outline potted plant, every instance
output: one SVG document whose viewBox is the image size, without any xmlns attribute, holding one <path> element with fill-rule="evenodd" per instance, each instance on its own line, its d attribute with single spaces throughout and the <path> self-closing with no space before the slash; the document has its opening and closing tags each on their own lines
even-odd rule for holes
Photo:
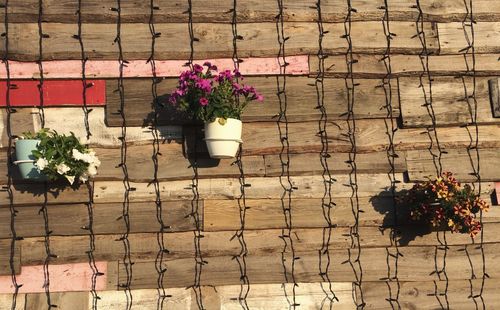
<svg viewBox="0 0 500 310">
<path fill-rule="evenodd" d="M 180 75 L 177 88 L 170 95 L 169 102 L 188 114 L 195 119 L 205 123 L 205 139 L 210 156 L 218 159 L 235 157 L 239 147 L 242 142 L 241 137 L 242 130 L 241 115 L 248 103 L 254 100 L 262 101 L 263 97 L 252 87 L 239 83 L 243 78 L 237 70 L 232 71 L 226 70 L 218 72 L 217 67 L 206 61 L 203 66 L 195 64 L 192 69 L 185 71 Z"/>
<path fill-rule="evenodd" d="M 35 134 L 28 132 L 23 134 L 16 142 L 16 160 L 14 164 L 18 165 L 22 179 L 26 179 L 44 181 L 54 181 L 58 179 L 66 179 L 71 185 L 77 180 L 84 182 L 97 174 L 97 169 L 101 163 L 93 150 L 82 144 L 74 134 L 66 135 L 60 134 L 55 131 L 48 129 L 42 129 Z"/>
<path fill-rule="evenodd" d="M 446 172 L 437 178 L 415 184 L 405 195 L 399 199 L 399 204 L 409 207 L 411 220 L 428 224 L 435 228 L 444 228 L 449 229 L 453 232 L 464 233 L 468 233 L 472 237 L 476 236 L 481 230 L 481 223 L 477 220 L 475 215 L 481 210 L 488 211 L 488 204 L 476 194 L 470 185 L 466 184 L 463 187 L 450 172 Z"/>
</svg>

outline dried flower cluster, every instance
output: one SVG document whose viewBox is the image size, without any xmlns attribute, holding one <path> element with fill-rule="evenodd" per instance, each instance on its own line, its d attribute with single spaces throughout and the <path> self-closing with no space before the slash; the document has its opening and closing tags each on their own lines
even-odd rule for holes
<svg viewBox="0 0 500 310">
<path fill-rule="evenodd" d="M 409 207 L 411 212 L 411 218 L 416 221 L 421 221 L 431 223 L 434 227 L 447 226 L 452 232 L 467 233 L 474 238 L 481 230 L 481 224 L 475 215 L 481 210 L 488 211 L 489 206 L 484 200 L 480 198 L 468 184 L 462 186 L 450 172 L 444 172 L 440 177 L 416 184 L 399 200 L 399 204 Z"/>
</svg>

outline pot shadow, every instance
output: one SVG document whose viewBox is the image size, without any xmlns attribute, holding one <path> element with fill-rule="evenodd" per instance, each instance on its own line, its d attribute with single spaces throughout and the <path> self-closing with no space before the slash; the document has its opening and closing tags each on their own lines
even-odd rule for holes
<svg viewBox="0 0 500 310">
<path fill-rule="evenodd" d="M 384 216 L 380 229 L 382 233 L 393 228 L 396 232 L 398 245 L 403 246 L 408 245 L 418 237 L 421 237 L 435 232 L 436 230 L 423 223 L 418 223 L 411 221 L 409 207 L 402 205 L 395 205 L 390 191 L 389 190 L 385 190 L 369 199 L 372 205 L 376 211 Z M 404 195 L 408 190 L 403 190 L 396 193 L 399 195 Z"/>
<path fill-rule="evenodd" d="M 183 126 L 183 138 L 184 142 L 183 147 L 183 151 L 184 157 L 188 160 L 190 164 L 190 168 L 195 166 L 199 168 L 210 168 L 219 166 L 221 159 L 214 159 L 209 156 L 208 150 L 205 141 L 202 139 L 204 138 L 203 127 L 194 125 L 195 126 Z"/>
</svg>

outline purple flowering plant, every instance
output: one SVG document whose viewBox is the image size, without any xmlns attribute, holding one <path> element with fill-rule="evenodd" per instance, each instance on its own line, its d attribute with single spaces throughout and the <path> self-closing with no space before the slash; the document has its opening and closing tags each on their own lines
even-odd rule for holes
<svg viewBox="0 0 500 310">
<path fill-rule="evenodd" d="M 170 94 L 169 101 L 172 105 L 177 106 L 180 110 L 185 111 L 198 120 L 206 122 L 210 122 L 218 118 L 226 119 L 231 118 L 240 119 L 242 112 L 248 103 L 255 100 L 258 101 L 263 101 L 263 96 L 256 91 L 254 87 L 243 85 L 240 81 L 244 79 L 237 70 L 231 71 L 230 70 L 218 71 L 217 67 L 206 61 L 203 66 L 195 64 L 192 69 L 182 72 L 179 79 L 177 88 Z"/>
</svg>

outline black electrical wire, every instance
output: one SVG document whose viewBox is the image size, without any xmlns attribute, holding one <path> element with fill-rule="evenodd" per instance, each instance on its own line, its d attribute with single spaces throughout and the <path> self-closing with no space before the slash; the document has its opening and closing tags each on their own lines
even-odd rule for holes
<svg viewBox="0 0 500 310">
<path fill-rule="evenodd" d="M 391 41 L 396 37 L 395 33 L 391 32 L 390 26 L 389 9 L 388 0 L 384 0 L 384 5 L 378 8 L 384 11 L 382 22 L 386 41 L 386 49 L 383 56 L 380 60 L 384 65 L 386 73 L 382 80 L 382 84 L 378 86 L 384 90 L 385 100 L 385 105 L 380 109 L 385 109 L 387 113 L 384 121 L 389 144 L 385 151 L 390 168 L 387 174 L 390 182 L 390 193 L 392 200 L 394 218 L 392 226 L 390 227 L 391 247 L 395 249 L 396 253 L 391 253 L 388 248 L 386 259 L 388 268 L 387 271 L 387 285 L 389 292 L 389 297 L 386 299 L 389 303 L 392 309 L 401 309 L 402 306 L 399 300 L 401 290 L 401 286 L 398 275 L 399 258 L 402 256 L 399 249 L 398 242 L 398 210 L 396 196 L 396 192 L 397 184 L 401 182 L 396 178 L 395 160 L 399 157 L 396 151 L 394 142 L 396 133 L 398 129 L 394 121 L 394 114 L 393 92 L 392 87 L 393 79 L 391 59 Z M 390 284 L 396 282 L 396 289 Z M 391 259 L 394 262 L 391 264 Z"/>
<path fill-rule="evenodd" d="M 131 310 L 133 303 L 133 297 L 131 289 L 131 285 L 133 276 L 133 264 L 131 257 L 131 248 L 129 239 L 130 229 L 131 229 L 129 212 L 130 202 L 130 192 L 136 190 L 130 183 L 127 165 L 127 142 L 126 140 L 127 130 L 125 107 L 124 68 L 128 65 L 128 61 L 124 59 L 121 37 L 121 28 L 122 24 L 121 19 L 121 0 L 117 0 L 117 8 L 113 8 L 112 10 L 117 12 L 117 33 L 114 41 L 118 47 L 119 56 L 118 60 L 119 64 L 119 70 L 118 89 L 120 100 L 120 108 L 119 112 L 122 119 L 120 141 L 121 139 L 121 163 L 117 166 L 122 168 L 123 178 L 124 194 L 122 208 L 122 215 L 116 220 L 123 220 L 125 227 L 125 231 L 118 240 L 122 242 L 124 247 L 124 253 L 122 261 L 125 273 L 125 281 L 118 284 L 124 290 L 126 297 L 126 310 Z"/>
<path fill-rule="evenodd" d="M 252 185 L 246 183 L 243 163 L 242 158 L 243 147 L 241 144 L 236 160 L 233 164 L 237 165 L 239 172 L 240 195 L 237 200 L 239 209 L 240 225 L 239 229 L 235 233 L 231 240 L 235 239 L 236 237 L 240 245 L 240 251 L 238 255 L 234 255 L 233 258 L 237 262 L 240 273 L 240 290 L 238 300 L 242 309 L 248 310 L 249 308 L 247 301 L 247 298 L 250 291 L 250 281 L 247 272 L 247 263 L 246 258 L 248 254 L 248 249 L 244 235 L 246 224 L 246 213 L 249 208 L 246 203 L 246 198 L 245 189 Z M 238 40 L 243 40 L 242 36 L 238 34 L 237 27 L 237 0 L 233 0 L 233 7 L 230 11 L 232 14 L 232 20 L 231 22 L 233 38 L 233 53 L 232 58 L 235 70 L 239 71 L 239 65 L 243 60 L 238 57 L 238 49 L 237 44 Z M 236 95 L 237 104 L 239 105 L 239 97 Z"/>
<path fill-rule="evenodd" d="M 159 166 L 159 157 L 162 156 L 160 149 L 160 138 L 158 128 L 158 120 L 161 106 L 159 101 L 157 85 L 162 81 L 157 77 L 155 55 L 155 47 L 156 39 L 160 37 L 161 33 L 157 32 L 155 28 L 154 17 L 155 11 L 160 10 L 160 7 L 155 5 L 154 0 L 150 0 L 150 10 L 149 27 L 151 35 L 151 54 L 147 62 L 150 63 L 152 72 L 152 83 L 151 88 L 153 100 L 154 117 L 151 129 L 153 137 L 153 151 L 152 158 L 154 170 L 153 180 L 149 183 L 154 185 L 155 193 L 156 217 L 159 226 L 159 230 L 157 234 L 157 238 L 158 250 L 155 261 L 155 268 L 158 274 L 157 283 L 158 298 L 157 303 L 157 310 L 164 309 L 165 302 L 167 298 L 172 297 L 172 295 L 167 294 L 164 284 L 165 274 L 167 270 L 166 264 L 164 260 L 165 256 L 169 252 L 165 245 L 165 241 L 164 234 L 166 229 L 171 228 L 165 224 L 163 216 L 163 203 L 161 197 L 160 183 L 158 178 Z"/>
<path fill-rule="evenodd" d="M 324 85 L 325 73 L 325 60 L 328 56 L 323 49 L 323 38 L 330 32 L 324 30 L 321 0 L 318 0 L 315 7 L 317 11 L 318 39 L 318 51 L 317 55 L 318 61 L 318 73 L 315 80 L 315 85 L 317 96 L 317 104 L 316 108 L 321 112 L 321 116 L 318 122 L 318 132 L 317 134 L 320 138 L 322 146 L 319 156 L 320 162 L 323 169 L 322 175 L 324 188 L 324 193 L 321 202 L 321 208 L 326 224 L 322 232 L 322 245 L 318 252 L 319 256 L 319 274 L 322 279 L 321 287 L 325 295 L 320 308 L 324 310 L 325 304 L 329 309 L 333 309 L 334 303 L 339 301 L 333 289 L 333 285 L 330 273 L 330 268 L 332 263 L 332 259 L 330 251 L 330 245 L 333 229 L 337 226 L 333 223 L 332 214 L 332 210 L 336 205 L 332 196 L 332 186 L 337 181 L 333 177 L 330 170 L 328 160 L 331 157 L 329 149 L 328 130 L 327 132 L 328 116 L 325 104 L 325 89 Z"/>
<path fill-rule="evenodd" d="M 279 47 L 278 58 L 280 73 L 276 78 L 277 86 L 277 96 L 280 108 L 277 124 L 280 138 L 281 146 L 279 157 L 281 165 L 281 172 L 279 178 L 283 192 L 281 196 L 281 205 L 284 218 L 285 226 L 282 230 L 280 237 L 284 241 L 284 246 L 282 250 L 282 264 L 284 276 L 283 290 L 290 309 L 295 309 L 300 305 L 296 299 L 296 288 L 299 286 L 296 280 L 295 267 L 296 261 L 300 259 L 296 254 L 292 237 L 293 226 L 292 219 L 292 192 L 298 189 L 292 182 L 290 174 L 290 160 L 289 125 L 287 115 L 287 108 L 288 106 L 286 88 L 286 68 L 289 64 L 287 61 L 285 52 L 286 42 L 289 38 L 285 34 L 284 28 L 285 12 L 284 0 L 277 0 L 278 12 L 276 19 L 277 38 Z M 291 296 L 288 292 L 288 283 L 292 283 Z"/>
<path fill-rule="evenodd" d="M 199 186 L 198 164 L 197 147 L 198 137 L 194 136 L 194 148 L 191 166 L 193 173 L 191 187 L 193 195 L 191 202 L 191 212 L 188 216 L 193 218 L 195 225 L 194 237 L 195 253 L 195 276 L 193 285 L 191 286 L 195 293 L 195 297 L 197 305 L 200 310 L 204 310 L 203 297 L 203 293 L 201 283 L 202 267 L 208 263 L 203 257 L 201 247 L 201 240 L 204 236 L 202 230 L 202 220 L 200 214 L 200 198 L 198 184 Z M 188 27 L 190 42 L 190 52 L 189 59 L 186 65 L 193 69 L 194 49 L 194 43 L 200 40 L 195 37 L 194 33 L 192 7 L 192 0 L 188 0 L 188 10 L 184 13 L 188 13 Z"/>
<path fill-rule="evenodd" d="M 470 175 L 475 177 L 473 184 L 473 188 L 478 191 L 478 196 L 481 195 L 482 188 L 480 170 L 479 132 L 479 128 L 477 120 L 478 116 L 478 104 L 476 96 L 477 81 L 476 76 L 475 30 L 474 27 L 475 22 L 473 12 L 473 0 L 463 0 L 466 12 L 461 24 L 463 29 L 464 35 L 467 46 L 458 52 L 463 55 L 466 69 L 466 72 L 462 75 L 458 76 L 462 83 L 464 91 L 464 100 L 467 104 L 470 120 L 462 126 L 467 130 L 470 139 L 469 144 L 466 148 L 472 170 Z M 469 298 L 472 298 L 476 309 L 487 309 L 483 295 L 486 280 L 489 276 L 486 271 L 486 262 L 484 250 L 484 238 L 483 211 L 480 209 L 479 220 L 481 226 L 480 241 L 476 248 L 480 250 L 482 264 L 481 269 L 482 273 L 481 282 L 479 293 L 475 293 L 473 280 L 477 278 L 474 266 L 469 258 L 471 268 L 470 289 L 470 293 Z M 466 84 L 472 78 L 472 89 Z"/>
<path fill-rule="evenodd" d="M 10 90 L 16 86 L 11 82 L 9 56 L 9 0 L 5 0 L 4 11 L 4 26 L 5 32 L 1 34 L 5 39 L 5 43 L 4 48 L 5 52 L 2 60 L 5 66 L 6 74 L 6 133 L 8 138 L 7 159 L 6 163 L 9 170 L 14 160 L 12 155 L 14 147 L 14 140 L 18 137 L 12 133 L 12 114 L 17 113 L 16 109 L 12 108 L 10 98 Z M 19 294 L 19 290 L 23 285 L 18 283 L 16 273 L 16 242 L 24 239 L 17 235 L 15 223 L 15 219 L 18 213 L 14 203 L 13 182 L 12 175 L 9 173 L 7 177 L 7 185 L 2 187 L 2 191 L 6 191 L 9 200 L 10 220 L 10 229 L 11 237 L 10 248 L 9 265 L 13 290 L 11 306 L 11 310 L 17 310 L 17 299 Z"/>
<path fill-rule="evenodd" d="M 423 107 L 427 110 L 431 125 L 426 127 L 426 133 L 429 137 L 430 143 L 428 150 L 432 157 L 436 172 L 436 176 L 440 176 L 443 172 L 442 161 L 442 156 L 447 153 L 440 145 L 437 129 L 437 123 L 433 105 L 433 97 L 432 86 L 433 80 L 429 66 L 430 57 L 434 53 L 427 48 L 427 38 L 425 30 L 425 25 L 424 14 L 419 0 L 416 0 L 416 4 L 412 7 L 418 10 L 418 16 L 415 24 L 417 33 L 414 37 L 418 37 L 422 47 L 419 57 L 422 68 L 422 72 L 419 76 L 419 87 L 422 89 L 424 101 Z M 435 252 L 434 259 L 435 269 L 433 273 L 437 275 L 439 281 L 445 280 L 445 287 L 444 292 L 439 292 L 437 282 L 434 282 L 434 295 L 442 308 L 449 309 L 448 291 L 449 283 L 449 278 L 446 269 L 446 259 L 449 247 L 447 246 L 446 233 L 443 233 L 442 239 L 437 231 L 438 242 L 441 244 L 435 247 Z M 438 260 L 438 253 L 442 251 L 442 267 L 439 267 Z M 436 154 L 434 148 L 437 148 L 439 154 Z M 428 91 L 426 91 L 426 83 L 428 86 Z M 444 301 L 440 299 L 443 297 Z"/>
</svg>

